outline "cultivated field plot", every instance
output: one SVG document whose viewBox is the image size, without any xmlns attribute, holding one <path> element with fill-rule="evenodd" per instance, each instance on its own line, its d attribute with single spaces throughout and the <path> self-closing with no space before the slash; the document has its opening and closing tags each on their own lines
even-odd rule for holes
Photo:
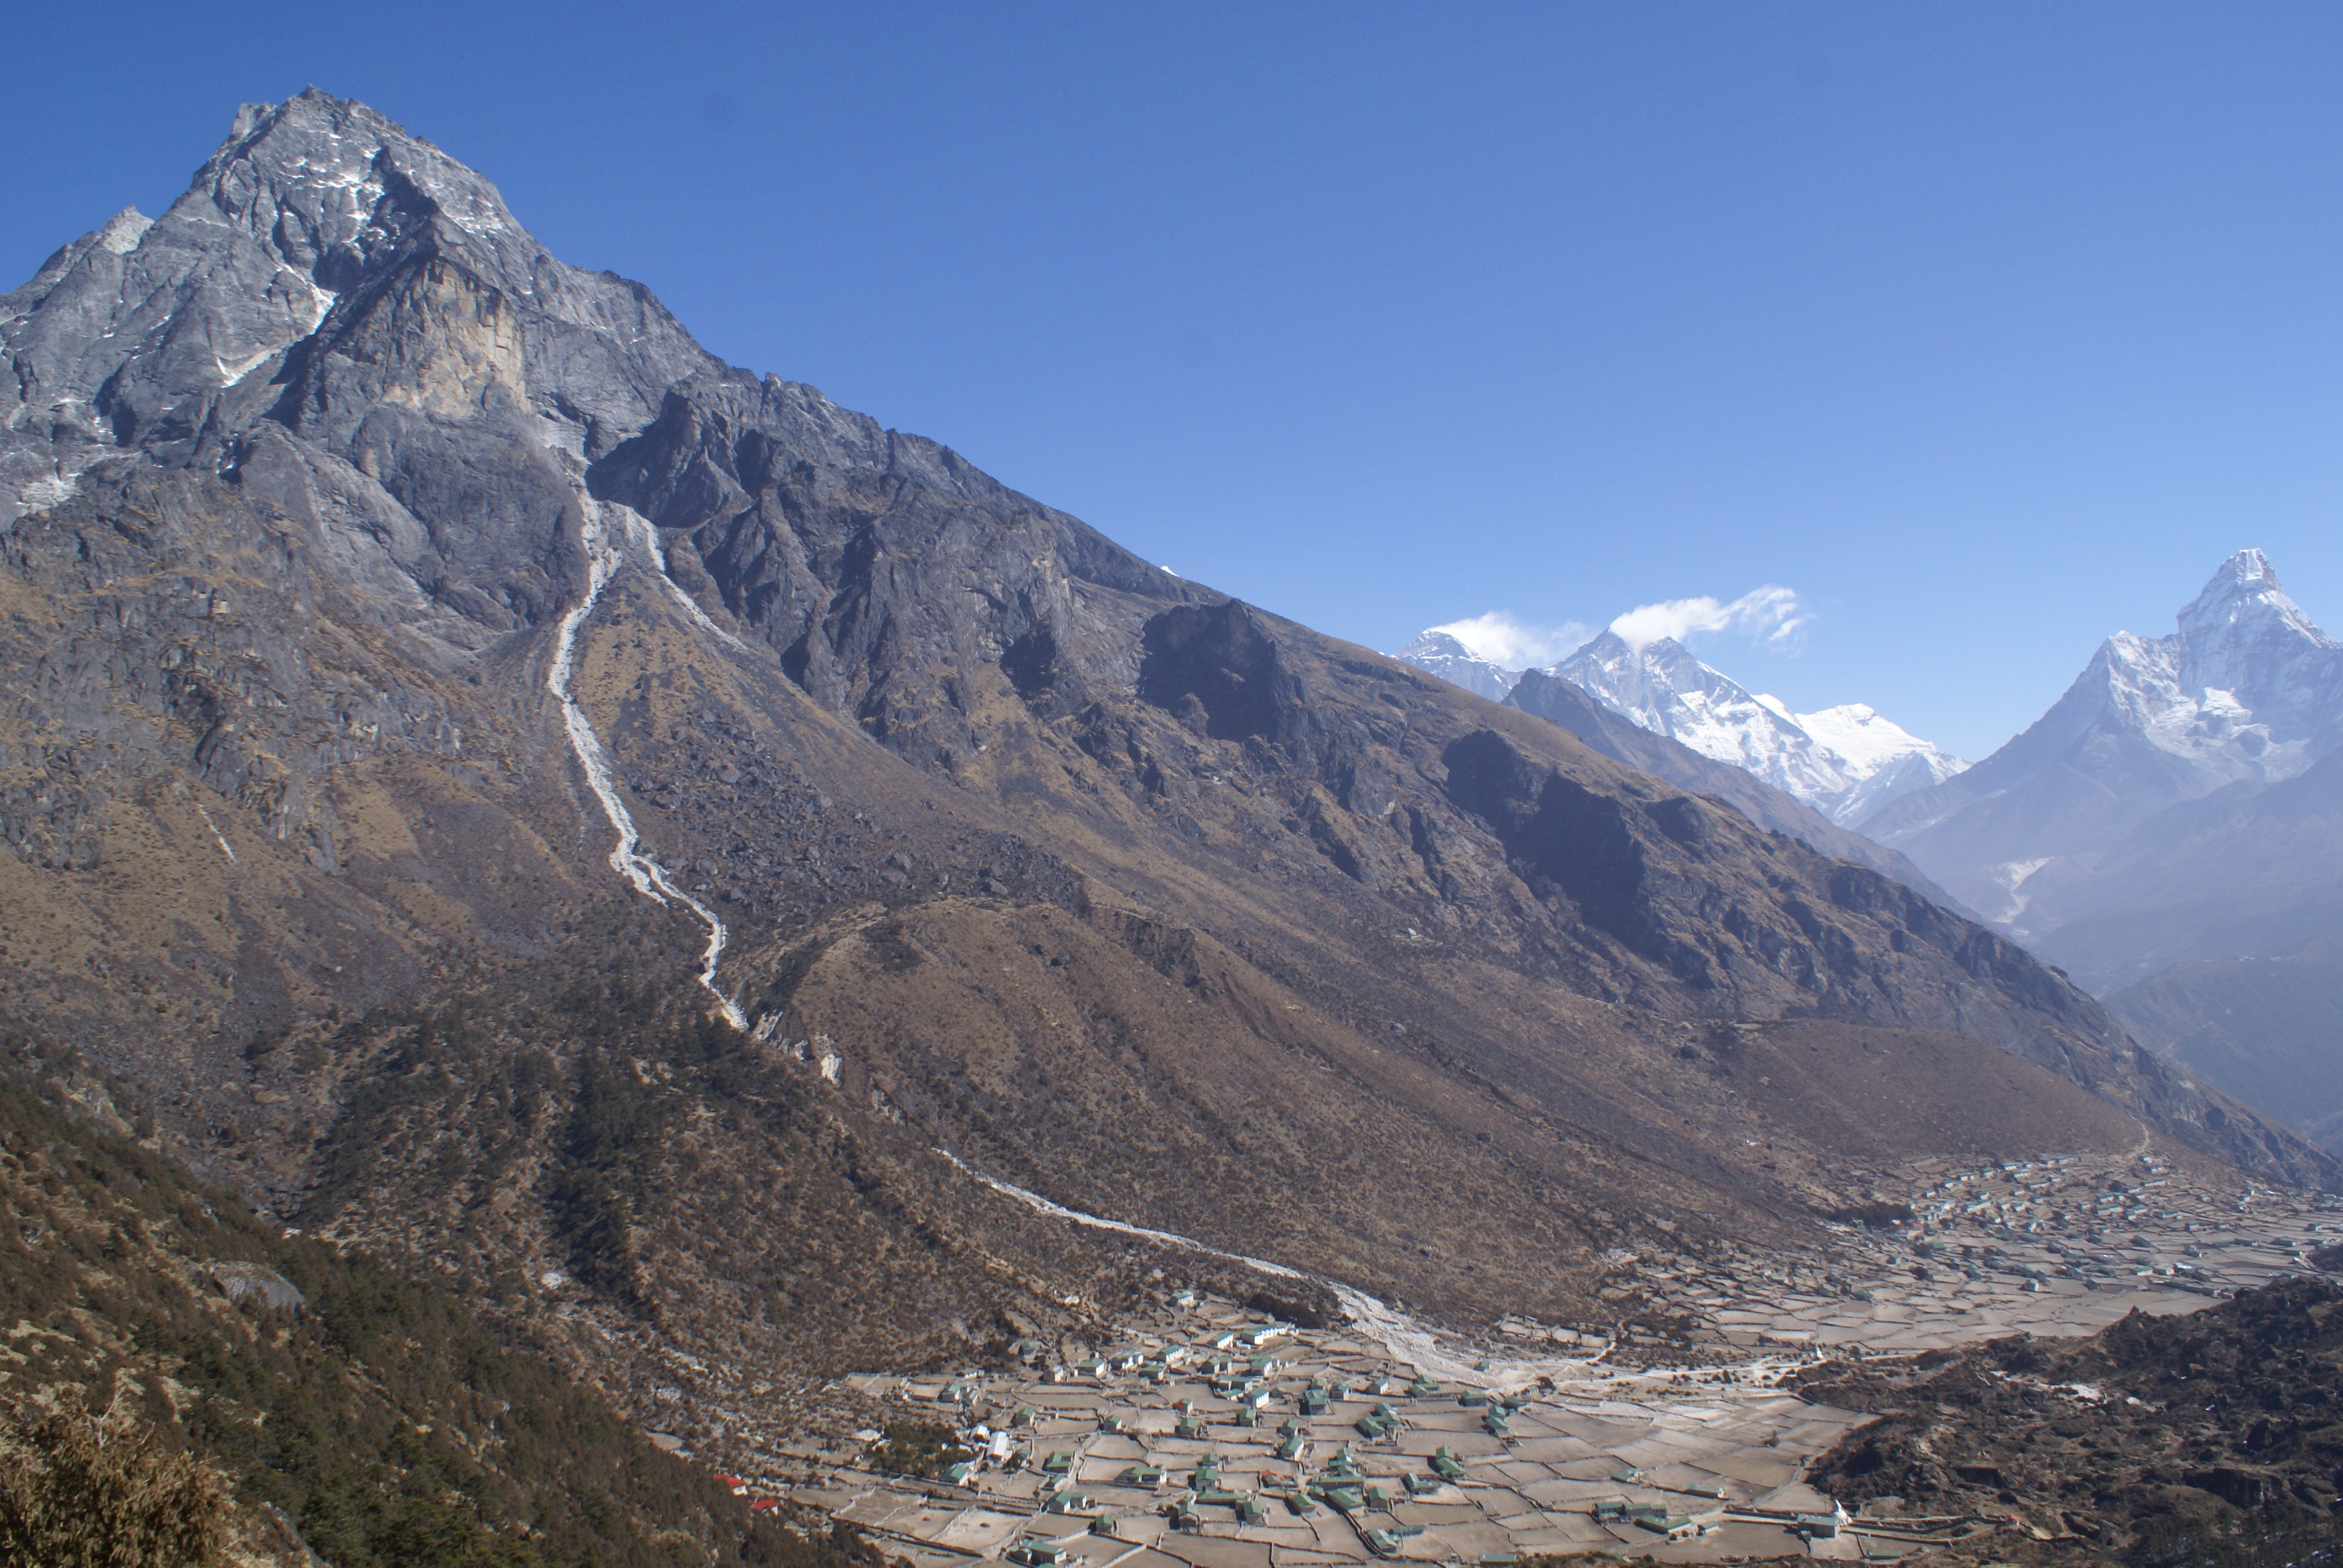
<svg viewBox="0 0 2343 1568">
<path fill-rule="evenodd" d="M 1172 1561 L 1194 1568 L 1263 1568 L 1392 1559 L 1479 1563 L 1530 1553 L 1632 1544 L 1670 1560 L 1800 1549 L 1800 1528 L 1825 1555 L 1854 1541 L 1853 1525 L 1801 1482 L 1806 1463 L 1865 1418 L 1805 1402 L 1774 1385 L 1805 1359 L 1796 1354 L 1695 1367 L 1612 1369 L 1602 1341 L 1550 1362 L 1483 1361 L 1471 1381 L 1435 1381 L 1353 1332 L 1293 1329 L 1219 1301 L 1188 1302 L 1099 1351 L 1011 1375 L 920 1380 L 879 1375 L 850 1380 L 858 1390 L 956 1425 L 976 1459 L 928 1482 L 844 1472 L 791 1493 L 886 1538 L 889 1550 L 933 1565 L 992 1556 L 1093 1568 Z"/>
<path fill-rule="evenodd" d="M 1394 1313 L 1314 1331 L 1186 1292 L 1101 1344 L 1021 1342 L 1018 1370 L 920 1379 L 878 1373 L 849 1380 L 853 1391 L 954 1431 L 966 1458 L 921 1481 L 844 1468 L 789 1492 L 882 1536 L 898 1553 L 933 1566 L 991 1557 L 1071 1568 L 1281 1568 L 1383 1559 L 1482 1564 L 1544 1553 L 1627 1547 L 1662 1561 L 1707 1562 L 1787 1553 L 1875 1561 L 2001 1527 L 2000 1519 L 1852 1518 L 1805 1483 L 1808 1464 L 1866 1418 L 1800 1400 L 1781 1380 L 1820 1355 L 1900 1355 L 2013 1333 L 2086 1335 L 2134 1310 L 2178 1313 L 2308 1265 L 2308 1250 L 2343 1226 L 2332 1199 L 2184 1172 L 2143 1151 L 2131 1156 L 1914 1165 L 1903 1173 L 1910 1213 L 1842 1228 L 1828 1264 L 1685 1271 L 1651 1279 L 1696 1327 L 1684 1345 L 1627 1344 L 1602 1327 L 1564 1328 L 1509 1320 L 1495 1352 L 1456 1344 Z"/>
<path fill-rule="evenodd" d="M 1906 1168 L 1911 1221 L 1872 1229 L 1847 1227 L 1835 1291 L 1768 1289 L 1766 1281 L 1688 1294 L 1682 1304 L 1732 1345 L 1751 1348 L 1806 1345 L 1907 1354 L 2020 1332 L 2045 1336 L 2088 1335 L 2137 1308 L 2152 1314 L 2196 1311 L 2226 1293 L 2311 1269 L 2308 1252 L 2343 1231 L 2343 1212 L 2332 1196 L 2256 1186 L 2231 1174 L 2187 1173 L 2152 1155 L 2120 1159 L 2048 1156 L 1970 1166 L 1933 1160 Z"/>
</svg>

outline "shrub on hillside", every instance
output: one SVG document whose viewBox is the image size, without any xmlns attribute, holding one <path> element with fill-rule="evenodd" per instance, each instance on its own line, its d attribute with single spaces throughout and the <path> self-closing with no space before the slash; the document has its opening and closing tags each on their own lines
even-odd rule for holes
<svg viewBox="0 0 2343 1568">
<path fill-rule="evenodd" d="M 226 1482 L 216 1470 L 170 1444 L 160 1431 L 115 1411 L 99 1417 L 70 1405 L 48 1412 L 28 1407 L 0 1438 L 0 1561 L 62 1568 L 206 1568 L 222 1561 L 229 1527 L 230 1503 Z"/>
</svg>

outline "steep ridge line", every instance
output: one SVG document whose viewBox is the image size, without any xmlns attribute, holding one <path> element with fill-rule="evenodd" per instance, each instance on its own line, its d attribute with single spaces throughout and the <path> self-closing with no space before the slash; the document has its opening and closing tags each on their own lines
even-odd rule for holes
<svg viewBox="0 0 2343 1568">
<path fill-rule="evenodd" d="M 623 548 L 608 542 L 608 528 L 601 503 L 581 497 L 586 514 L 580 538 L 590 560 L 588 591 L 560 621 L 547 687 L 561 704 L 565 726 L 574 751 L 609 823 L 618 836 L 608 862 L 642 895 L 664 906 L 671 898 L 688 907 L 708 928 L 709 937 L 699 980 L 733 1027 L 746 1030 L 748 1021 L 736 1003 L 718 988 L 714 978 L 729 933 L 714 910 L 682 890 L 658 859 L 641 847 L 639 833 L 615 789 L 603 746 L 571 690 L 578 632 L 623 562 Z"/>
</svg>

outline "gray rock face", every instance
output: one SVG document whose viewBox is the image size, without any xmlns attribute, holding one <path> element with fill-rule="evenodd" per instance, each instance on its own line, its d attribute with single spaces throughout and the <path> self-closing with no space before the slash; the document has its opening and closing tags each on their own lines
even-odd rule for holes
<svg viewBox="0 0 2343 1568">
<path fill-rule="evenodd" d="M 297 1014 L 422 996 L 468 955 L 538 956 L 628 885 L 608 858 L 617 811 L 764 950 L 738 996 L 787 998 L 786 929 L 835 887 L 872 898 L 1041 898 L 1081 909 L 1083 878 L 1145 886 L 1195 925 L 1250 922 L 1247 944 L 1334 1009 L 1445 1013 L 1453 1042 L 1514 1038 L 1516 1013 L 1472 972 L 1602 1004 L 1585 1016 L 1825 1017 L 1854 1026 L 1959 1030 L 2017 1050 L 2208 1147 L 2283 1163 L 2244 1132 L 2213 1139 L 2190 1090 L 2136 1063 L 2103 1010 L 2022 954 L 1866 869 L 1835 864 L 1605 759 L 1657 767 L 1614 737 L 1608 753 L 1149 566 L 1073 518 L 1000 486 L 950 449 L 712 360 L 641 286 L 548 256 L 481 178 L 365 107 L 314 93 L 245 113 L 186 194 L 152 225 L 126 213 L 64 250 L 0 306 L 15 390 L 1 395 L 0 663 L 15 678 L 0 719 L 0 820 L 12 911 L 40 910 L 44 934 L 0 961 L 1 997 L 176 1088 L 180 1122 L 233 1135 L 273 1115 L 289 1149 L 310 1146 L 281 1105 L 230 1104 L 235 1043 Z M 1393 956 L 1453 944 L 1473 963 L 1396 980 Z M 547 682 L 574 654 L 584 748 Z"/>
<path fill-rule="evenodd" d="M 248 106 L 186 195 L 151 225 L 129 213 L 62 250 L 0 306 L 0 336 L 17 383 L 0 461 L 0 518 L 56 506 L 122 455 L 228 478 L 258 507 L 310 520 L 330 562 L 407 628 L 461 654 L 546 620 L 577 588 L 578 466 L 590 468 L 593 493 L 639 508 L 664 529 L 668 568 L 771 646 L 791 680 L 908 756 L 970 747 L 965 697 L 908 672 L 999 663 L 1023 689 L 1077 704 L 1092 683 L 1124 688 L 1135 678 L 1128 591 L 1176 601 L 1197 593 L 1064 515 L 1012 493 L 936 443 L 889 431 L 804 387 L 748 377 L 713 361 L 640 286 L 557 262 L 514 220 L 492 185 L 369 109 L 312 91 L 277 107 Z"/>
<path fill-rule="evenodd" d="M 224 1294 L 232 1302 L 256 1301 L 274 1312 L 298 1312 L 307 1309 L 307 1299 L 297 1288 L 275 1271 L 260 1264 L 246 1262 L 219 1262 L 209 1265 L 209 1272 Z"/>
<path fill-rule="evenodd" d="M 657 419 L 589 470 L 595 494 L 640 511 L 661 533 L 671 575 L 707 594 L 774 651 L 785 674 L 819 702 L 916 761 L 977 746 L 969 689 L 933 672 L 998 666 L 1024 699 L 1059 715 L 1073 711 L 1095 691 L 1127 690 L 1138 678 L 1135 633 L 1149 604 L 1220 598 L 1145 563 L 1072 518 L 1005 488 L 948 448 L 839 407 L 812 388 L 726 369 L 692 376 L 669 392 Z"/>
<path fill-rule="evenodd" d="M 713 363 L 641 286 L 558 263 L 513 219 L 491 185 L 370 109 L 311 90 L 279 106 L 247 106 L 187 192 L 151 225 L 128 211 L 57 253 L 26 285 L 0 299 L 0 347 L 13 373 L 13 401 L 0 401 L 0 519 L 62 502 L 88 470 L 122 453 L 249 481 L 277 503 L 316 509 L 348 561 L 424 615 L 435 601 L 494 631 L 533 621 L 559 600 L 567 574 L 557 525 L 566 493 L 552 459 L 565 450 L 588 460 L 646 424 L 677 379 Z"/>
</svg>

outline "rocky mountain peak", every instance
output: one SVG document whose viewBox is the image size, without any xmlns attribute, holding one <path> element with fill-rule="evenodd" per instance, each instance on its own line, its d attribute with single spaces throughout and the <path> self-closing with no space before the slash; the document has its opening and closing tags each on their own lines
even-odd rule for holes
<svg viewBox="0 0 2343 1568">
<path fill-rule="evenodd" d="M 2178 673 L 2186 687 L 2230 690 L 2258 707 L 2276 705 L 2290 711 L 2318 693 L 2303 689 L 2298 665 L 2307 655 L 2322 667 L 2334 663 L 2328 656 L 2343 647 L 2322 631 L 2283 590 L 2274 568 L 2259 549 L 2246 549 L 2222 563 L 2198 596 L 2177 615 Z"/>
<path fill-rule="evenodd" d="M 268 425 L 295 432 L 365 472 L 367 438 L 385 435 L 396 407 L 431 420 L 505 427 L 537 446 L 568 446 L 588 459 L 649 421 L 669 385 L 713 363 L 641 286 L 554 261 L 516 220 L 488 180 L 367 106 L 311 89 L 278 106 L 246 106 L 185 193 L 152 223 L 130 208 L 57 252 L 25 286 L 0 298 L 0 350 L 13 374 L 14 406 L 0 392 L 0 521 L 65 498 L 89 466 L 126 448 L 167 462 L 233 469 Z M 534 430 L 538 417 L 568 427 L 568 435 Z"/>
<path fill-rule="evenodd" d="M 207 161 L 173 212 L 204 206 L 330 289 L 348 286 L 387 240 L 413 237 L 422 226 L 441 224 L 433 237 L 446 239 L 499 231 L 520 233 L 493 185 L 363 104 L 334 97 L 312 88 L 279 106 L 245 106 L 228 137 Z"/>
<path fill-rule="evenodd" d="M 1503 701 L 1521 678 L 1523 672 L 1481 656 L 1451 632 L 1431 628 L 1393 655 L 1451 683 L 1494 701 Z"/>
<path fill-rule="evenodd" d="M 125 206 L 96 232 L 96 244 L 116 255 L 128 255 L 154 221 L 146 217 L 134 206 Z"/>
</svg>

